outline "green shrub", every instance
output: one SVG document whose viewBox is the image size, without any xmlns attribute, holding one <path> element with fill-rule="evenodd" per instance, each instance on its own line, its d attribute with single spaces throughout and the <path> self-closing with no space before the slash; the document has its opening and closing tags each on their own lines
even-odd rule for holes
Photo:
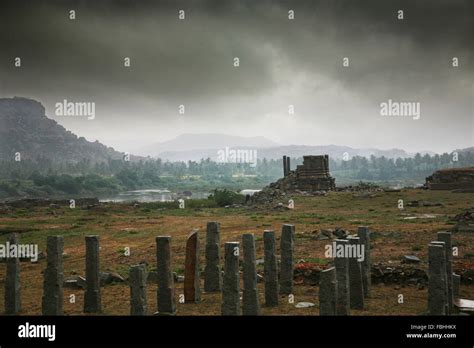
<svg viewBox="0 0 474 348">
<path fill-rule="evenodd" d="M 214 200 L 217 205 L 217 206 L 221 207 L 234 204 L 243 204 L 245 201 L 245 197 L 242 195 L 236 192 L 225 189 L 222 190 L 216 189 L 213 192 L 213 194 L 209 196 L 209 200 Z"/>
</svg>

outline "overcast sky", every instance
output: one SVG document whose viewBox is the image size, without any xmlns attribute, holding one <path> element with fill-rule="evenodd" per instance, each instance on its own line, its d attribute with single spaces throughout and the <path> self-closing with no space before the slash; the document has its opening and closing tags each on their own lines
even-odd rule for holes
<svg viewBox="0 0 474 348">
<path fill-rule="evenodd" d="M 474 145 L 473 96 L 473 57 L 474 5 L 470 0 L 344 1 L 329 0 L 287 1 L 48 1 L 2 1 L 0 8 L 0 97 L 22 96 L 37 99 L 45 105 L 48 115 L 78 135 L 127 151 L 185 133 L 218 133 L 255 136 L 261 135 L 282 144 L 326 145 L 332 144 L 356 147 L 401 148 L 409 151 L 430 150 L 440 152 Z M 64 99 L 74 102 L 96 102 L 96 118 L 55 116 L 55 103 Z M 420 102 L 421 118 L 381 116 L 379 104 L 389 101 Z M 14 57 L 22 57 L 22 68 L 14 68 Z M 131 68 L 124 67 L 124 57 L 131 57 Z M 452 67 L 452 57 L 459 57 L 459 68 Z M 76 20 L 69 20 L 69 10 L 76 10 Z M 185 10 L 185 20 L 178 20 L 179 9 Z M 404 10 L 404 20 L 397 19 L 397 10 Z M 288 10 L 294 10 L 295 20 L 288 20 Z M 180 104 L 185 105 L 185 115 L 177 113 Z M 288 105 L 294 105 L 295 115 L 288 114 Z M 349 57 L 349 67 L 343 67 L 343 57 Z M 240 58 L 240 67 L 234 67 L 234 57 Z"/>
</svg>

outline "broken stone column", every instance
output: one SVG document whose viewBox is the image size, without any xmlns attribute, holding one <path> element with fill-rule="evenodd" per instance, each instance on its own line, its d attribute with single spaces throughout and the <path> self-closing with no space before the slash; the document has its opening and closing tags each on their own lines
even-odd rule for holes
<svg viewBox="0 0 474 348">
<path fill-rule="evenodd" d="M 20 272 L 20 261 L 18 257 L 8 257 L 6 260 L 6 268 L 5 291 L 4 297 L 5 301 L 5 314 L 12 315 L 18 314 L 21 309 L 21 295 Z M 8 241 L 10 245 L 17 245 L 19 240 L 19 236 L 17 233 L 13 233 L 8 237 Z"/>
<path fill-rule="evenodd" d="M 453 280 L 453 298 L 455 299 L 459 299 L 460 297 L 460 286 L 461 276 L 455 273 L 452 274 Z"/>
<path fill-rule="evenodd" d="M 350 315 L 349 303 L 350 305 L 349 282 L 349 275 L 348 271 L 349 267 L 349 263 L 347 255 L 339 256 L 339 258 L 336 253 L 336 257 L 334 259 L 334 263 L 336 271 L 337 287 L 336 310 L 336 315 L 341 316 Z M 350 243 L 346 240 L 336 239 L 336 248 L 341 248 L 346 249 L 346 246 Z"/>
<path fill-rule="evenodd" d="M 206 247 L 205 251 L 206 255 L 206 264 L 204 272 L 204 291 L 209 292 L 216 292 L 221 291 L 222 283 L 222 279 L 220 261 L 220 224 L 217 222 L 207 222 Z"/>
<path fill-rule="evenodd" d="M 453 313 L 454 307 L 453 285 L 452 268 L 452 247 L 451 232 L 437 232 L 437 240 L 445 243 L 446 272 L 447 276 L 447 288 L 448 290 L 447 295 L 448 311 L 447 315 Z"/>
<path fill-rule="evenodd" d="M 290 156 L 287 156 L 286 159 L 286 165 L 287 175 L 289 175 L 291 170 L 290 160 Z"/>
<path fill-rule="evenodd" d="M 47 236 L 47 265 L 44 274 L 42 305 L 42 314 L 45 315 L 57 315 L 55 316 L 63 315 L 63 283 L 64 279 L 63 268 L 63 257 L 64 241 L 63 236 Z"/>
<path fill-rule="evenodd" d="M 284 294 L 288 295 L 293 293 L 294 262 L 293 254 L 295 239 L 295 225 L 284 224 L 282 228 L 282 232 L 280 242 L 281 263 L 280 264 L 280 294 Z"/>
<path fill-rule="evenodd" d="M 270 307 L 271 306 L 277 306 L 278 304 L 279 289 L 278 282 L 278 274 L 276 252 L 275 232 L 273 231 L 266 230 L 263 235 L 264 245 L 264 273 L 265 295 L 265 305 Z"/>
<path fill-rule="evenodd" d="M 200 292 L 200 266 L 199 261 L 200 253 L 198 231 L 194 230 L 190 235 L 187 240 L 186 245 L 185 268 L 184 279 L 184 292 L 185 302 L 192 302 L 197 303 L 201 301 Z"/>
<path fill-rule="evenodd" d="M 240 286 L 239 263 L 240 246 L 238 242 L 225 242 L 225 258 L 223 282 L 221 314 L 226 316 L 237 315 L 241 315 L 240 300 Z"/>
<path fill-rule="evenodd" d="M 333 267 L 320 271 L 319 302 L 320 300 L 320 315 L 327 316 L 332 316 L 336 315 L 336 296 L 337 292 L 336 269 Z"/>
<path fill-rule="evenodd" d="M 429 271 L 428 275 L 429 279 L 428 286 L 428 315 L 447 315 L 447 290 L 446 267 L 445 261 L 446 259 L 444 242 L 432 242 L 429 246 Z"/>
<path fill-rule="evenodd" d="M 170 244 L 171 240 L 171 236 L 156 236 L 157 256 L 157 281 L 158 285 L 157 290 L 157 315 L 174 315 L 176 312 L 176 307 L 174 295 L 174 281 L 171 266 L 171 249 Z"/>
<path fill-rule="evenodd" d="M 100 280 L 99 246 L 99 235 L 91 235 L 85 237 L 86 247 L 86 289 L 84 297 L 84 313 L 98 313 L 102 311 L 101 303 Z"/>
<path fill-rule="evenodd" d="M 257 282 L 256 260 L 255 243 L 253 234 L 242 234 L 243 256 L 243 282 L 244 286 L 243 295 L 243 315 L 260 315 L 260 307 L 258 295 Z"/>
<path fill-rule="evenodd" d="M 360 238 L 360 242 L 364 247 L 364 259 L 361 263 L 362 278 L 363 284 L 364 294 L 365 298 L 370 296 L 371 280 L 371 268 L 370 245 L 370 234 L 368 226 L 359 226 L 358 229 L 358 237 Z"/>
<path fill-rule="evenodd" d="M 350 306 L 351 309 L 364 309 L 364 298 L 363 283 L 361 267 L 361 262 L 359 262 L 356 255 L 352 255 L 349 259 L 349 284 Z M 360 237 L 348 237 L 349 244 L 355 249 L 360 245 Z"/>
<path fill-rule="evenodd" d="M 130 315 L 134 316 L 138 316 L 147 315 L 148 310 L 147 303 L 147 294 L 146 290 L 147 280 L 145 265 L 141 264 L 139 265 L 135 265 L 130 268 L 129 280 L 130 284 L 131 304 L 131 308 Z"/>
</svg>

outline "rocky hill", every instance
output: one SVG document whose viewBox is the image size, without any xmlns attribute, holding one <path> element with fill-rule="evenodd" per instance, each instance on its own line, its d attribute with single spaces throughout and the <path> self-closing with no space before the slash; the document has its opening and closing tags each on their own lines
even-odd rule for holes
<svg viewBox="0 0 474 348">
<path fill-rule="evenodd" d="M 84 159 L 88 160 L 92 163 L 107 161 L 109 159 L 123 159 L 123 154 L 98 142 L 89 142 L 85 138 L 77 136 L 46 116 L 44 106 L 35 100 L 17 97 L 13 98 L 0 98 L 0 160 L 13 160 L 16 152 L 20 153 L 22 159 L 40 160 L 45 158 L 60 162 L 77 162 Z"/>
</svg>

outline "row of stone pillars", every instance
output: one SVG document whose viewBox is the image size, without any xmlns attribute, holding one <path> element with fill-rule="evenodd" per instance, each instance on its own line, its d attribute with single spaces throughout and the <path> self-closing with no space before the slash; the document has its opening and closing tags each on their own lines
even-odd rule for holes
<svg viewBox="0 0 474 348">
<path fill-rule="evenodd" d="M 222 315 L 260 315 L 260 306 L 257 285 L 256 254 L 255 249 L 255 239 L 253 234 L 243 234 L 242 238 L 243 256 L 243 279 L 242 310 L 241 308 L 239 262 L 240 248 L 240 242 L 225 242 L 224 271 L 222 294 Z M 263 232 L 264 252 L 264 292 L 265 306 L 270 307 L 278 305 L 280 295 L 293 293 L 293 277 L 294 259 L 293 255 L 295 239 L 295 229 L 293 225 L 283 225 L 280 241 L 281 258 L 280 263 L 280 278 L 278 271 L 278 265 L 276 255 L 276 240 L 274 231 L 267 230 Z M 207 262 L 215 263 L 219 261 L 206 259 Z"/>
<path fill-rule="evenodd" d="M 220 264 L 220 224 L 216 222 L 209 222 L 207 226 L 206 245 L 206 264 L 204 272 L 204 291 L 209 292 L 222 292 L 222 300 L 221 311 L 222 315 L 260 315 L 260 306 L 257 287 L 257 279 L 255 241 L 253 234 L 242 234 L 242 252 L 240 242 L 228 242 L 224 244 L 224 264 L 223 275 Z M 294 262 L 293 255 L 295 236 L 295 230 L 293 225 L 283 225 L 281 240 L 281 259 L 280 278 L 278 278 L 278 268 L 276 256 L 275 231 L 264 231 L 264 245 L 265 253 L 264 260 L 265 306 L 278 306 L 279 294 L 291 294 L 293 290 L 293 272 Z M 158 310 L 157 314 L 172 315 L 176 312 L 171 264 L 170 241 L 172 237 L 165 236 L 157 238 Z M 200 302 L 200 285 L 199 244 L 198 231 L 193 231 L 187 240 L 186 246 L 184 292 L 184 302 Z M 130 276 L 132 315 L 143 315 L 147 312 L 146 303 L 146 295 L 145 268 L 133 265 Z M 243 252 L 243 292 L 241 297 L 240 288 L 240 273 L 239 260 Z"/>
<path fill-rule="evenodd" d="M 64 241 L 62 236 L 48 236 L 46 249 L 47 253 L 47 264 L 44 274 L 42 305 L 42 315 L 63 315 L 63 257 Z M 100 283 L 99 274 L 99 240 L 98 236 L 86 236 L 86 288 L 84 304 L 84 313 L 96 313 L 101 311 Z M 13 315 L 18 314 L 21 310 L 20 258 L 8 258 L 5 286 L 5 314 Z M 14 233 L 9 238 L 10 245 L 18 244 L 18 234 Z"/>
<path fill-rule="evenodd" d="M 289 175 L 291 169 L 290 162 L 290 157 L 288 156 L 283 156 L 283 173 L 285 178 L 288 174 Z"/>
<path fill-rule="evenodd" d="M 320 272 L 320 287 L 319 291 L 320 311 L 320 315 L 339 315 L 341 316 L 350 315 L 350 309 L 364 309 L 364 299 L 370 296 L 371 281 L 370 274 L 371 267 L 370 250 L 370 233 L 367 227 L 363 226 L 358 228 L 357 237 L 350 236 L 346 239 L 336 239 L 336 248 L 345 248 L 348 246 L 356 247 L 359 245 L 364 245 L 364 257 L 361 262 L 355 257 L 350 257 L 346 254 L 342 256 L 336 256 L 334 259 L 334 266 Z"/>
<path fill-rule="evenodd" d="M 207 226 L 206 245 L 206 264 L 204 274 L 204 291 L 209 292 L 222 292 L 222 315 L 258 315 L 260 311 L 257 283 L 255 240 L 253 233 L 242 235 L 243 257 L 243 288 L 241 309 L 239 262 L 241 251 L 239 242 L 225 242 L 224 268 L 223 277 L 220 262 L 220 223 L 210 221 Z M 320 296 L 321 306 L 321 314 L 348 314 L 348 303 L 355 308 L 363 307 L 363 286 L 370 286 L 370 261 L 368 257 L 368 230 L 360 227 L 359 234 L 367 245 L 365 263 L 354 263 L 346 258 L 336 258 L 335 263 L 336 267 L 322 272 Z M 281 260 L 279 273 L 276 252 L 276 232 L 267 230 L 263 232 L 264 252 L 264 292 L 265 306 L 278 306 L 280 295 L 293 294 L 293 282 L 295 230 L 294 225 L 283 225 L 280 241 Z M 63 315 L 63 252 L 64 242 L 62 236 L 48 236 L 47 241 L 47 265 L 44 275 L 44 292 L 42 304 L 43 315 Z M 176 311 L 174 288 L 174 282 L 171 265 L 171 236 L 160 236 L 156 238 L 158 284 L 157 291 L 157 315 L 173 315 Z M 102 312 L 100 285 L 99 236 L 86 236 L 86 285 L 84 308 L 84 313 L 98 313 Z M 200 302 L 200 276 L 198 231 L 193 231 L 187 240 L 186 247 L 184 293 L 185 302 Z M 131 315 L 144 315 L 148 312 L 146 288 L 147 273 L 144 265 L 134 265 L 130 270 Z M 20 310 L 20 264 L 18 258 L 9 258 L 7 262 L 7 273 L 5 289 L 5 309 L 7 314 L 17 314 Z M 18 244 L 18 234 L 13 234 L 10 238 L 10 244 Z M 360 238 L 353 238 L 350 243 L 358 243 Z M 337 240 L 338 244 L 349 243 L 345 240 Z M 357 273 L 357 277 L 348 276 Z"/>
<path fill-rule="evenodd" d="M 206 245 L 206 264 L 204 274 L 204 288 L 206 292 L 222 292 L 222 315 L 258 315 L 260 311 L 257 286 L 255 239 L 253 234 L 242 235 L 243 257 L 243 278 L 242 311 L 241 306 L 239 258 L 241 253 L 239 242 L 229 242 L 224 244 L 224 271 L 222 277 L 220 247 L 220 223 L 210 221 L 207 226 Z M 263 236 L 265 253 L 264 258 L 265 306 L 277 306 L 280 294 L 291 294 L 293 290 L 293 255 L 295 236 L 295 229 L 293 225 L 283 225 L 281 237 L 281 261 L 280 278 L 278 278 L 278 267 L 276 255 L 275 231 L 264 231 Z M 42 309 L 43 315 L 63 315 L 63 283 L 64 279 L 63 262 L 64 241 L 62 236 L 47 236 L 47 264 L 44 274 Z M 157 282 L 157 315 L 175 315 L 176 309 L 174 283 L 171 261 L 171 236 L 160 236 L 156 238 Z M 100 284 L 99 236 L 86 236 L 86 289 L 84 297 L 84 313 L 98 313 L 102 311 Z M 199 302 L 201 298 L 200 285 L 200 267 L 199 260 L 200 252 L 198 231 L 194 230 L 187 239 L 184 278 L 184 302 Z M 145 315 L 148 311 L 146 288 L 147 273 L 144 265 L 135 265 L 130 268 L 130 315 Z M 5 314 L 18 314 L 21 309 L 20 262 L 18 258 L 8 258 L 7 263 L 7 272 L 5 286 Z M 18 244 L 18 234 L 11 234 L 10 244 Z"/>
<path fill-rule="evenodd" d="M 222 273 L 220 262 L 220 223 L 210 221 L 207 226 L 206 245 L 206 264 L 204 274 L 204 291 L 209 292 L 222 292 L 222 307 L 221 311 L 223 315 L 259 315 L 260 309 L 257 286 L 256 255 L 254 234 L 246 234 L 242 235 L 243 256 L 243 292 L 241 298 L 239 260 L 241 253 L 239 242 L 229 242 L 224 244 L 224 268 Z M 265 306 L 278 306 L 279 295 L 293 293 L 293 269 L 294 265 L 293 254 L 295 238 L 295 230 L 293 225 L 284 225 L 282 229 L 281 242 L 281 259 L 280 278 L 277 266 L 275 231 L 263 231 L 265 255 L 264 261 L 265 297 Z M 44 289 L 42 303 L 42 315 L 63 315 L 63 257 L 64 241 L 62 236 L 47 236 L 47 264 L 44 274 Z M 157 315 L 174 315 L 176 311 L 174 281 L 171 264 L 171 236 L 158 236 L 156 240 L 157 262 Z M 84 301 L 84 313 L 98 313 L 102 312 L 100 281 L 99 236 L 86 236 L 86 287 Z M 199 302 L 201 297 L 200 286 L 200 251 L 198 233 L 195 229 L 189 236 L 186 243 L 184 293 L 185 302 Z M 147 283 L 147 272 L 144 265 L 133 265 L 129 274 L 131 315 L 146 315 L 148 311 L 146 287 Z M 17 314 L 21 311 L 20 294 L 20 263 L 18 258 L 8 258 L 7 263 L 7 270 L 5 288 L 5 314 Z M 18 234 L 14 234 L 9 237 L 10 244 L 18 244 Z"/>
<path fill-rule="evenodd" d="M 258 315 L 260 311 L 257 283 L 255 241 L 253 233 L 242 235 L 243 257 L 243 291 L 241 299 L 240 290 L 239 260 L 241 252 L 239 242 L 226 242 L 224 248 L 224 268 L 223 277 L 220 265 L 220 224 L 215 221 L 207 224 L 206 247 L 206 264 L 204 274 L 204 291 L 209 292 L 222 292 L 222 307 L 221 311 L 223 315 Z M 334 266 L 321 272 L 319 298 L 321 315 L 350 315 L 350 309 L 364 309 L 364 298 L 370 296 L 370 271 L 371 267 L 369 231 L 367 227 L 359 227 L 357 237 L 336 240 L 336 246 L 357 245 L 364 245 L 364 259 L 361 263 L 355 257 L 335 257 Z M 437 239 L 429 244 L 429 269 L 428 312 L 432 315 L 445 315 L 453 313 L 453 299 L 459 297 L 460 276 L 452 273 L 452 245 L 450 232 L 438 232 Z M 264 250 L 264 292 L 265 306 L 277 306 L 280 295 L 293 293 L 293 282 L 295 229 L 293 225 L 283 225 L 280 241 L 281 260 L 279 273 L 276 252 L 276 240 L 274 231 L 263 231 Z M 44 274 L 44 291 L 42 301 L 42 315 L 63 315 L 63 254 L 64 242 L 62 236 L 47 236 L 47 264 Z M 174 282 L 171 265 L 171 236 L 160 236 L 156 238 L 158 283 L 157 292 L 157 315 L 172 315 L 176 313 Z M 100 313 L 102 309 L 100 289 L 99 236 L 86 236 L 86 287 L 84 305 L 84 313 Z M 193 231 L 187 240 L 186 247 L 184 294 L 185 302 L 200 302 L 200 276 L 198 231 Z M 20 263 L 18 258 L 8 258 L 5 286 L 5 314 L 18 314 L 21 309 Z M 130 268 L 131 308 L 131 315 L 144 315 L 148 312 L 146 289 L 146 270 L 144 265 L 137 265 Z M 10 244 L 18 244 L 18 234 L 12 234 L 9 238 Z"/>
<path fill-rule="evenodd" d="M 428 247 L 429 260 L 428 281 L 428 315 L 449 315 L 454 314 L 454 300 L 459 298 L 460 276 L 452 272 L 452 256 L 453 252 L 452 247 L 451 232 L 437 232 L 437 241 L 432 241 Z"/>
</svg>

